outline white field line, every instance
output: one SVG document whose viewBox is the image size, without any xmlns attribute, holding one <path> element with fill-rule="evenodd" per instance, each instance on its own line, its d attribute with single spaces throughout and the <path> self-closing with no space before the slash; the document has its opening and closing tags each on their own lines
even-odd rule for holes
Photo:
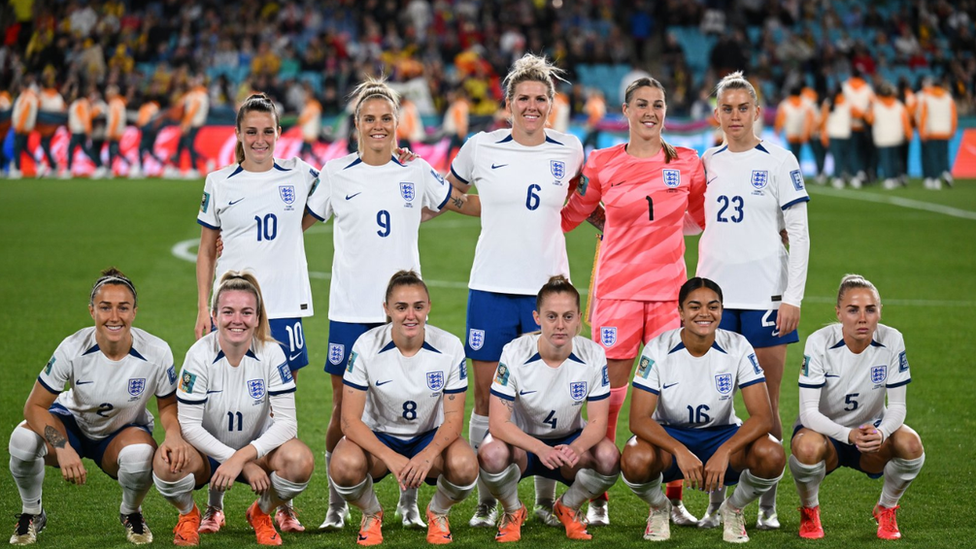
<svg viewBox="0 0 976 549">
<path fill-rule="evenodd" d="M 976 220 L 976 212 L 947 206 L 894 196 L 861 191 L 856 192 L 847 190 L 842 190 L 821 186 L 807 186 L 808 191 L 812 194 L 822 194 L 837 197 L 893 205 L 905 208 L 932 212 L 964 219 Z"/>
</svg>

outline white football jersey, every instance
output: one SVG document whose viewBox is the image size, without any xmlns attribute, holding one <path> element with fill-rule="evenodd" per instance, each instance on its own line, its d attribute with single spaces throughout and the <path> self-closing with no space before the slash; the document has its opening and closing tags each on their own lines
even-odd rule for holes
<svg viewBox="0 0 976 549">
<path fill-rule="evenodd" d="M 73 414 L 79 427 L 88 438 L 100 440 L 129 424 L 145 426 L 152 430 L 154 423 L 153 416 L 146 408 L 151 397 L 161 398 L 172 395 L 176 390 L 176 374 L 172 352 L 166 342 L 138 328 L 131 328 L 133 342 L 129 353 L 120 361 L 112 361 L 101 352 L 95 338 L 95 327 L 87 327 L 64 339 L 38 377 L 38 382 L 49 391 L 58 395 L 55 401 Z M 70 386 L 69 390 L 62 392 L 66 385 Z"/>
<path fill-rule="evenodd" d="M 217 332 L 211 332 L 193 344 L 188 351 L 180 374 L 177 394 L 181 426 L 189 420 L 188 407 L 203 407 L 202 426 L 219 444 L 210 443 L 202 447 L 194 442 L 198 450 L 222 462 L 231 456 L 236 450 L 253 443 L 260 457 L 278 446 L 266 444 L 261 438 L 275 423 L 271 413 L 275 397 L 293 399 L 296 386 L 282 350 L 278 344 L 266 344 L 251 348 L 237 367 L 231 366 L 219 346 Z"/>
<path fill-rule="evenodd" d="M 718 328 L 713 346 L 701 357 L 692 356 L 682 342 L 680 334 L 683 328 L 665 331 L 646 345 L 642 353 L 632 386 L 658 395 L 658 403 L 653 417 L 659 424 L 688 429 L 697 429 L 742 424 L 741 420 L 735 415 L 733 397 L 737 389 L 766 381 L 753 349 L 743 335 Z"/>
<path fill-rule="evenodd" d="M 372 166 L 365 163 L 354 153 L 328 162 L 322 168 L 319 186 L 309 199 L 308 210 L 320 220 L 325 221 L 334 215 L 334 254 L 330 287 L 329 320 L 353 323 L 382 323 L 387 319 L 382 307 L 389 279 L 399 270 L 410 269 L 420 273 L 418 232 L 424 207 L 437 211 L 445 207 L 452 188 L 425 160 L 418 159 L 403 165 L 394 159 L 382 166 Z"/>
<path fill-rule="evenodd" d="M 885 413 L 886 389 L 902 386 L 910 382 L 911 378 L 903 336 L 898 330 L 879 323 L 869 348 L 856 355 L 844 344 L 841 324 L 834 324 L 823 328 L 810 335 L 806 341 L 803 363 L 799 377 L 799 387 L 821 389 L 819 411 L 833 422 L 848 428 L 855 428 L 867 424 L 879 425 Z"/>
<path fill-rule="evenodd" d="M 730 152 L 726 145 L 707 150 L 702 157 L 706 175 L 705 207 L 706 225 L 699 243 L 699 259 L 696 275 L 714 280 L 723 289 L 725 309 L 777 309 L 788 284 L 788 253 L 781 240 L 780 231 L 785 228 L 783 211 L 797 203 L 809 200 L 797 160 L 789 151 L 764 140 L 753 149 L 745 152 Z"/>
<path fill-rule="evenodd" d="M 217 258 L 215 273 L 217 281 L 228 270 L 250 269 L 254 272 L 261 288 L 269 318 L 288 318 L 312 316 L 313 310 L 302 226 L 306 202 L 318 179 L 318 172 L 300 158 L 283 160 L 275 159 L 273 168 L 265 172 L 250 172 L 235 164 L 212 172 L 207 177 L 197 220 L 199 224 L 221 232 L 224 248 L 221 256 Z"/>
<path fill-rule="evenodd" d="M 514 403 L 513 422 L 527 434 L 540 439 L 562 438 L 584 427 L 586 423 L 582 416 L 583 403 L 608 398 L 610 389 L 605 352 L 602 347 L 590 340 L 579 336 L 572 338 L 572 355 L 557 368 L 552 368 L 543 361 L 538 350 L 539 333 L 532 333 L 520 337 L 505 345 L 491 387 L 491 394 Z"/>
<path fill-rule="evenodd" d="M 458 180 L 476 186 L 481 202 L 481 231 L 476 248 L 469 284 L 470 289 L 492 292 L 522 295 L 535 295 L 551 276 L 562 274 L 569 277 L 569 268 L 560 214 L 567 197 L 570 181 L 581 172 L 584 158 L 581 143 L 575 136 L 546 129 L 546 141 L 541 145 L 529 147 L 521 145 L 514 140 L 509 129 L 475 134 L 462 146 L 451 166 L 452 173 Z"/>
<path fill-rule="evenodd" d="M 406 439 L 417 436 L 439 427 L 443 421 L 443 397 L 449 394 L 463 394 L 468 387 L 464 347 L 456 336 L 428 324 L 425 328 L 425 338 L 421 351 L 410 357 L 403 356 L 392 341 L 392 324 L 387 324 L 368 331 L 358 338 L 353 347 L 343 379 L 345 385 L 368 392 L 363 420 L 371 430 Z"/>
</svg>

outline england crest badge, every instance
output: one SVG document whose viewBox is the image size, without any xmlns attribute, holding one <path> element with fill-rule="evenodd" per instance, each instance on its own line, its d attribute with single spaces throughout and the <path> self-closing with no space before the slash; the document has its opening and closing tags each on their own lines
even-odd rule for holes
<svg viewBox="0 0 976 549">
<path fill-rule="evenodd" d="M 760 190 L 766 187 L 768 183 L 768 170 L 752 170 L 751 183 L 755 189 Z"/>
<path fill-rule="evenodd" d="M 484 343 L 485 337 L 485 330 L 470 329 L 469 332 L 469 336 L 468 343 L 471 349 L 476 351 L 481 349 Z"/>
<path fill-rule="evenodd" d="M 253 379 L 247 381 L 247 385 L 248 393 L 253 399 L 258 400 L 262 399 L 265 395 L 265 384 L 263 379 Z"/>
<path fill-rule="evenodd" d="M 412 202 L 415 198 L 415 186 L 413 182 L 400 182 L 400 192 L 403 199 L 407 202 Z"/>
<path fill-rule="evenodd" d="M 328 354 L 329 362 L 334 365 L 340 365 L 345 355 L 344 348 L 344 344 L 330 343 L 329 346 L 329 350 Z"/>
<path fill-rule="evenodd" d="M 587 391 L 587 381 L 579 381 L 577 382 L 570 382 L 570 394 L 571 398 L 575 401 L 582 401 L 586 397 Z"/>
<path fill-rule="evenodd" d="M 292 185 L 280 185 L 279 188 L 279 195 L 281 199 L 286 205 L 293 205 L 296 199 L 295 187 Z"/>
<path fill-rule="evenodd" d="M 128 392 L 131 396 L 136 397 L 140 396 L 144 392 L 146 385 L 146 378 L 130 378 L 128 381 Z"/>
<path fill-rule="evenodd" d="M 554 160 L 550 160 L 550 166 L 551 174 L 557 179 L 563 179 L 566 173 L 565 166 L 565 162 Z"/>
<path fill-rule="evenodd" d="M 677 188 L 680 184 L 680 171 L 676 169 L 662 169 L 662 177 L 663 181 L 668 188 L 672 189 Z"/>
<path fill-rule="evenodd" d="M 601 327 L 600 330 L 601 341 L 604 346 L 607 347 L 613 346 L 617 340 L 617 327 Z"/>
<path fill-rule="evenodd" d="M 428 388 L 432 391 L 438 391 L 442 389 L 444 385 L 445 380 L 443 371 L 437 371 L 433 372 L 426 372 L 426 381 Z"/>
<path fill-rule="evenodd" d="M 722 374 L 718 374 L 714 376 L 716 389 L 720 394 L 725 395 L 731 393 L 733 388 L 732 375 L 731 373 L 726 373 Z"/>
<path fill-rule="evenodd" d="M 886 380 L 887 376 L 887 365 L 882 365 L 880 366 L 873 366 L 871 369 L 871 382 L 875 384 L 881 384 Z"/>
</svg>

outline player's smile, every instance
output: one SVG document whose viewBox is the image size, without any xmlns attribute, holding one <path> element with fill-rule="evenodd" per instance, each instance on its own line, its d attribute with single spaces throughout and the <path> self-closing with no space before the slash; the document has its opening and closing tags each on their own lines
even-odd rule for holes
<svg viewBox="0 0 976 549">
<path fill-rule="evenodd" d="M 713 337 L 720 323 L 722 314 L 722 306 L 718 295 L 712 290 L 706 287 L 702 287 L 690 292 L 679 310 L 680 315 L 684 329 L 690 334 L 699 337 Z"/>
<path fill-rule="evenodd" d="M 545 83 L 533 81 L 520 82 L 516 87 L 514 96 L 509 105 L 513 117 L 512 122 L 514 131 L 530 136 L 544 128 L 551 106 L 551 102 L 548 95 L 549 91 Z"/>
<path fill-rule="evenodd" d="M 667 111 L 664 91 L 650 86 L 645 86 L 634 90 L 629 102 L 623 106 L 623 114 L 627 118 L 629 126 L 633 129 L 638 136 L 644 139 L 649 139 L 660 134 Z"/>
<path fill-rule="evenodd" d="M 397 126 L 396 117 L 392 103 L 388 99 L 381 97 L 365 100 L 361 107 L 357 123 L 357 127 L 363 143 L 366 148 L 382 155 L 392 154 L 392 149 Z"/>
<path fill-rule="evenodd" d="M 403 285 L 395 288 L 389 299 L 389 303 L 384 303 L 384 308 L 392 323 L 394 333 L 407 339 L 418 337 L 423 338 L 426 321 L 430 306 L 429 297 L 423 287 L 419 285 Z"/>
<path fill-rule="evenodd" d="M 257 111 L 250 111 L 245 114 L 241 124 L 241 128 L 237 133 L 238 138 L 241 142 L 245 155 L 244 168 L 250 171 L 263 171 L 271 168 L 273 164 L 267 161 L 272 159 L 279 134 L 275 118 L 272 113 Z"/>
<path fill-rule="evenodd" d="M 136 315 L 136 310 L 133 304 L 133 296 L 127 287 L 117 284 L 105 284 L 98 291 L 94 299 L 94 304 L 90 306 L 90 314 L 95 322 L 96 330 L 96 341 L 104 348 L 128 342 L 131 337 L 130 329 Z"/>
<path fill-rule="evenodd" d="M 217 309 L 214 313 L 215 323 L 218 327 L 219 339 L 221 346 L 249 346 L 259 320 L 257 312 L 257 301 L 255 296 L 250 292 L 242 290 L 228 290 L 221 293 Z"/>
</svg>

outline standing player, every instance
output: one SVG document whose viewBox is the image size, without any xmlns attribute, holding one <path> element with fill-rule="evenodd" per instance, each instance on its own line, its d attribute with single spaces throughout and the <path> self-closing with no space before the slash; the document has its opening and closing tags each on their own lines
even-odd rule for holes
<svg viewBox="0 0 976 549">
<path fill-rule="evenodd" d="M 38 113 L 39 103 L 38 89 L 33 76 L 28 74 L 25 78 L 18 95 L 13 104 L 11 115 L 14 133 L 13 162 L 9 172 L 9 179 L 21 179 L 23 172 L 23 163 L 22 154 L 29 153 L 28 146 L 28 138 L 35 128 Z"/>
<path fill-rule="evenodd" d="M 330 482 L 346 501 L 362 510 L 363 515 L 358 540 L 359 545 L 375 545 L 382 542 L 382 510 L 372 484 L 392 472 L 402 489 L 417 489 L 423 481 L 436 485 L 437 489 L 427 508 L 428 531 L 427 542 L 434 544 L 446 544 L 452 541 L 448 518 L 449 508 L 467 497 L 474 488 L 478 472 L 475 453 L 461 436 L 467 379 L 463 346 L 456 336 L 426 323 L 430 307 L 429 291 L 415 271 L 398 271 L 389 281 L 383 307 L 391 322 L 366 332 L 355 342 L 344 376 L 343 423 L 344 437 L 335 448 L 330 466 Z"/>
<path fill-rule="evenodd" d="M 753 126 L 760 116 L 755 89 L 738 71 L 721 79 L 716 88 L 717 105 L 715 112 L 727 144 L 707 150 L 702 158 L 708 181 L 705 197 L 705 229 L 700 241 L 697 276 L 710 278 L 725 290 L 726 300 L 720 328 L 743 334 L 753 347 L 765 375 L 773 417 L 770 434 L 782 441 L 782 425 L 779 414 L 779 396 L 788 344 L 799 341 L 797 330 L 805 285 L 809 251 L 809 240 L 806 203 L 809 199 L 797 160 L 788 150 L 757 138 Z M 774 529 L 779 527 L 775 506 L 776 487 L 761 498 L 758 529 Z M 700 523 L 700 527 L 716 527 L 719 519 L 717 512 L 721 494 L 716 492 L 707 514 Z M 788 252 L 779 234 L 785 227 L 791 247 Z"/>
<path fill-rule="evenodd" d="M 923 166 L 924 188 L 935 190 L 942 189 L 942 179 L 951 187 L 953 180 L 949 161 L 948 142 L 955 135 L 958 124 L 958 118 L 955 103 L 943 78 L 939 85 L 935 83 L 929 77 L 919 95 L 917 118 L 923 158 Z"/>
<path fill-rule="evenodd" d="M 899 539 L 901 535 L 896 522 L 897 503 L 924 465 L 925 455 L 919 435 L 904 423 L 906 415 L 906 386 L 911 380 L 903 336 L 899 331 L 879 323 L 882 309 L 881 299 L 874 285 L 859 275 L 846 275 L 841 282 L 835 310 L 839 323 L 818 330 L 807 338 L 800 380 L 800 411 L 791 443 L 792 453 L 789 462 L 801 503 L 800 537 L 811 539 L 822 538 L 818 492 L 825 475 L 842 466 L 860 471 L 875 479 L 884 475 L 882 494 L 872 513 L 878 523 L 877 536 L 882 539 Z"/>
<path fill-rule="evenodd" d="M 491 388 L 490 434 L 479 450 L 481 477 L 493 496 L 501 502 L 504 511 L 495 540 L 501 542 L 519 541 L 526 511 L 518 497 L 518 481 L 525 476 L 542 476 L 570 486 L 553 505 L 553 513 L 563 525 L 568 539 L 591 540 L 579 510 L 584 502 L 610 488 L 618 478 L 620 454 L 614 443 L 605 437 L 608 411 L 609 382 L 605 357 L 601 347 L 578 335 L 581 328 L 579 293 L 564 276 L 553 276 L 539 291 L 534 316 L 542 332 L 522 336 L 505 346 Z M 586 402 L 587 420 L 582 419 L 582 404 Z"/>
<path fill-rule="evenodd" d="M 631 403 L 630 426 L 635 435 L 627 444 L 621 459 L 623 479 L 635 494 L 651 506 L 644 538 L 655 542 L 670 538 L 668 517 L 669 501 L 660 493 L 661 482 L 683 478 L 689 487 L 720 493 L 726 485 L 739 483 L 732 496 L 721 505 L 719 512 L 725 524 L 723 539 L 728 542 L 739 543 L 748 541 L 742 509 L 778 483 L 784 470 L 785 456 L 782 446 L 772 441 L 768 434 L 774 420 L 769 404 L 763 374 L 752 348 L 743 336 L 718 328 L 723 312 L 721 288 L 712 281 L 696 277 L 689 280 L 681 287 L 679 297 L 682 328 L 666 332 L 645 346 L 634 382 L 635 392 Z M 733 397 L 738 387 L 750 417 L 744 423 L 735 416 Z"/>
<path fill-rule="evenodd" d="M 297 496 L 306 488 L 314 466 L 314 459 L 308 447 L 298 439 L 294 396 L 295 385 L 283 351 L 271 336 L 267 314 L 256 277 L 248 272 L 227 271 L 222 277 L 213 299 L 213 320 L 217 330 L 200 339 L 188 350 L 181 373 L 178 392 L 180 425 L 185 437 L 195 448 L 180 468 L 159 451 L 153 461 L 153 479 L 159 493 L 180 511 L 175 529 L 174 545 L 198 545 L 201 515 L 193 501 L 192 490 L 209 483 L 222 493 L 238 481 L 246 482 L 259 497 L 247 510 L 246 517 L 261 545 L 282 545 L 269 514 L 276 506 Z"/>
<path fill-rule="evenodd" d="M 152 484 L 151 469 L 156 444 L 152 437 L 154 419 L 146 404 L 155 395 L 166 438 L 159 451 L 169 456 L 173 464 L 181 464 L 192 449 L 182 438 L 177 418 L 176 373 L 170 348 L 164 341 L 132 326 L 137 310 L 137 295 L 133 283 L 115 268 L 104 270 L 90 293 L 89 311 L 96 326 L 83 329 L 63 340 L 39 376 L 24 408 L 25 421 L 16 426 L 9 439 L 10 470 L 21 497 L 23 507 L 10 543 L 16 545 L 34 544 L 47 519 L 42 504 L 44 464 L 60 468 L 62 477 L 71 484 L 86 484 L 87 472 L 81 458 L 91 459 L 107 474 L 118 481 L 122 488 L 120 519 L 126 530 L 126 539 L 135 544 L 151 543 L 153 537 L 143 518 L 141 504 Z M 71 389 L 62 393 L 66 383 Z"/>
<path fill-rule="evenodd" d="M 693 149 L 672 147 L 661 136 L 667 110 L 665 90 L 657 80 L 646 77 L 634 81 L 626 88 L 623 114 L 627 118 L 630 132 L 628 143 L 592 152 L 584 169 L 582 181 L 561 214 L 563 231 L 572 230 L 603 201 L 606 219 L 596 269 L 591 320 L 596 340 L 606 351 L 611 386 L 607 438 L 615 442 L 618 415 L 627 395 L 627 386 L 639 348 L 662 332 L 679 326 L 677 295 L 681 284 L 687 279 L 684 258 L 683 222 L 686 210 L 702 224 L 705 177 L 701 162 Z M 683 508 L 680 485 L 668 488 L 676 524 L 693 525 L 698 521 Z M 606 498 L 600 498 L 590 503 L 587 519 L 592 526 L 609 524 Z"/>
<path fill-rule="evenodd" d="M 333 407 L 326 438 L 326 463 L 342 436 L 341 424 L 344 374 L 352 345 L 363 333 L 385 322 L 383 289 L 393 274 L 404 268 L 420 272 L 418 231 L 424 209 L 461 211 L 465 201 L 423 159 L 403 164 L 395 158 L 398 94 L 382 81 L 367 79 L 356 90 L 354 118 L 359 137 L 358 152 L 330 161 L 323 166 L 317 191 L 309 198 L 305 227 L 335 216 L 333 265 L 330 286 L 329 321 L 329 350 L 325 370 L 332 377 Z M 329 510 L 321 528 L 342 529 L 348 509 L 340 495 L 330 485 Z M 416 490 L 408 490 L 397 511 L 406 525 L 424 526 L 416 504 Z"/>
<path fill-rule="evenodd" d="M 472 361 L 475 380 L 475 403 L 469 426 L 471 444 L 477 449 L 488 430 L 489 391 L 503 346 L 522 334 L 538 330 L 539 326 L 533 316 L 536 292 L 553 274 L 569 274 L 564 237 L 560 229 L 560 211 L 570 190 L 570 183 L 580 172 L 584 157 L 578 137 L 545 129 L 554 94 L 553 78 L 558 76 L 559 70 L 542 57 L 527 54 L 515 62 L 505 81 L 506 107 L 510 113 L 511 128 L 476 134 L 465 142 L 451 166 L 449 182 L 465 191 L 473 185 L 477 187 L 482 208 L 482 229 L 477 245 L 469 283 L 466 354 Z M 479 503 L 469 525 L 491 528 L 496 518 L 495 501 L 479 482 Z M 548 522 L 555 486 L 551 484 L 536 493 L 542 517 Z"/>
<path fill-rule="evenodd" d="M 198 312 L 194 335 L 199 339 L 211 331 L 212 322 L 209 301 L 215 277 L 229 270 L 252 268 L 264 291 L 272 338 L 280 343 L 293 377 L 308 363 L 308 351 L 305 345 L 302 318 L 313 315 L 312 301 L 304 245 L 302 222 L 307 198 L 316 184 L 318 172 L 299 158 L 280 160 L 274 158 L 275 147 L 281 131 L 274 103 L 264 93 L 249 96 L 238 111 L 236 127 L 237 138 L 236 157 L 238 163 L 210 173 L 207 177 L 197 221 L 202 227 L 197 259 Z M 217 532 L 224 522 L 222 492 L 211 491 L 209 504 L 202 522 L 203 533 Z M 274 515 L 279 527 L 286 532 L 304 530 L 289 504 Z M 222 238 L 224 252 L 216 258 L 216 239 Z"/>
</svg>

